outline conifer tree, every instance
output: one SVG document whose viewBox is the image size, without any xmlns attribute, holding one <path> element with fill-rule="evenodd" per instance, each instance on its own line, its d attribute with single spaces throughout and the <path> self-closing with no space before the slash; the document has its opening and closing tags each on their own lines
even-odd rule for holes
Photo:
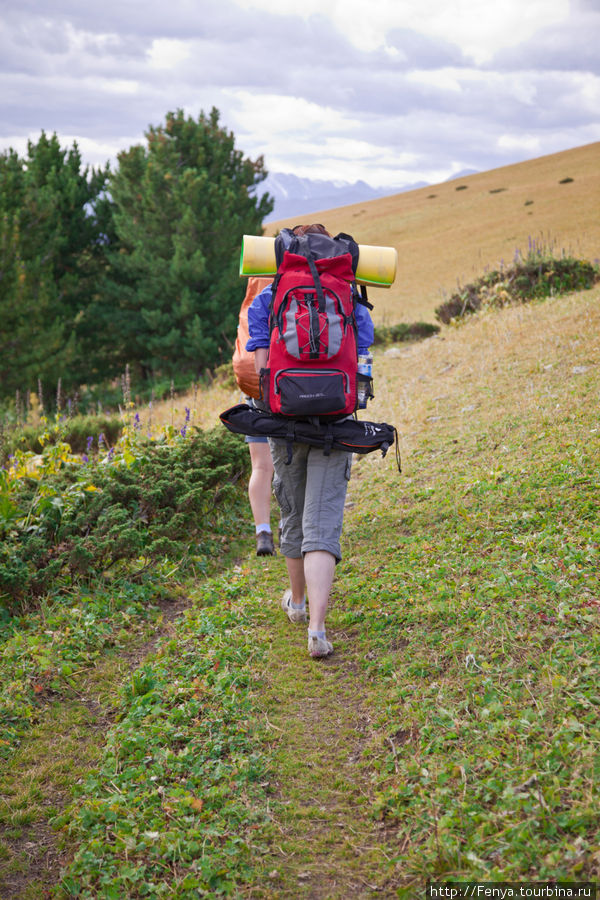
<svg viewBox="0 0 600 900">
<path fill-rule="evenodd" d="M 10 396 L 16 390 L 33 390 L 40 379 L 46 386 L 49 395 L 53 394 L 59 377 L 66 389 L 79 383 L 88 373 L 89 347 L 85 347 L 86 333 L 85 309 L 98 286 L 99 278 L 104 269 L 104 233 L 109 229 L 110 209 L 103 195 L 107 172 L 82 170 L 80 154 L 76 144 L 69 150 L 62 149 L 55 133 L 49 138 L 43 131 L 37 143 L 29 142 L 25 159 L 10 149 L 0 156 L 0 344 L 0 397 Z M 90 328 L 89 336 L 94 342 L 97 338 Z"/>
<path fill-rule="evenodd" d="M 182 109 L 168 114 L 164 125 L 148 128 L 146 146 L 134 146 L 118 156 L 118 168 L 109 181 L 117 243 L 110 253 L 111 281 L 95 312 L 104 322 L 111 322 L 111 333 L 122 349 L 123 362 L 136 363 L 143 375 L 198 374 L 228 354 L 235 335 L 241 295 L 238 270 L 240 244 L 243 233 L 261 233 L 263 218 L 273 207 L 267 195 L 258 201 L 252 189 L 266 176 L 262 158 L 251 161 L 235 148 L 233 134 L 219 126 L 219 112 L 214 108 L 208 116 L 201 112 L 197 120 L 185 116 Z"/>
</svg>

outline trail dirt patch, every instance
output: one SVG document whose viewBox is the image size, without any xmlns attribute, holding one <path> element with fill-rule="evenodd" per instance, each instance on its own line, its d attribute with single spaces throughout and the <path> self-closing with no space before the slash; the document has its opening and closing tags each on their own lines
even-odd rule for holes
<svg viewBox="0 0 600 900">
<path fill-rule="evenodd" d="M 329 626 L 328 633 L 336 652 L 326 660 L 311 660 L 306 651 L 306 626 L 290 624 L 272 602 L 268 611 L 271 641 L 266 689 L 261 699 L 262 709 L 273 738 L 272 833 L 263 862 L 263 876 L 252 885 L 247 896 L 270 898 L 359 898 L 375 896 L 395 896 L 393 855 L 396 851 L 387 828 L 373 818 L 370 780 L 366 760 L 383 751 L 373 723 L 372 686 L 361 667 L 352 634 Z"/>
</svg>

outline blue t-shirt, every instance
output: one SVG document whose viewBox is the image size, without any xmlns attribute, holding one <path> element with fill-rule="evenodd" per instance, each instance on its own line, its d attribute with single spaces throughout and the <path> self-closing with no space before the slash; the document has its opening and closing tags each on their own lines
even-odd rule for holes
<svg viewBox="0 0 600 900">
<path fill-rule="evenodd" d="M 270 343 L 269 322 L 269 315 L 272 296 L 272 286 L 268 284 L 254 299 L 248 310 L 248 328 L 250 337 L 246 344 L 246 351 L 252 352 L 260 348 L 268 348 Z M 357 343 L 359 355 L 366 353 L 374 340 L 374 327 L 368 308 L 359 303 L 355 309 L 355 315 L 357 327 Z"/>
</svg>

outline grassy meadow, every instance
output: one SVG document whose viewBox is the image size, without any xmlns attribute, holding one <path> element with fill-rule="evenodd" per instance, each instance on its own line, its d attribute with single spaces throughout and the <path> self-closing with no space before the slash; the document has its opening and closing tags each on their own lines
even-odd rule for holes
<svg viewBox="0 0 600 900">
<path fill-rule="evenodd" d="M 600 284 L 590 290 L 480 312 L 424 341 L 374 349 L 375 399 L 364 417 L 397 426 L 403 468 L 399 475 L 393 453 L 354 458 L 342 547 L 327 625 L 336 653 L 320 663 L 307 658 L 305 631 L 291 625 L 278 607 L 286 576 L 283 558 L 256 558 L 243 474 L 179 526 L 192 545 L 142 565 L 135 558 L 108 565 L 99 575 L 47 591 L 1 626 L 0 693 L 4 709 L 0 745 L 0 897 L 309 898 L 424 897 L 426 881 L 598 882 L 600 874 L 599 758 L 600 490 Z M 395 244 L 399 251 L 398 286 L 371 294 L 378 323 L 431 321 L 442 296 L 527 247 L 529 237 L 543 235 L 547 245 L 593 260 L 600 255 L 598 144 L 383 200 L 318 215 L 331 230 L 348 230 L 362 243 Z M 194 425 L 209 431 L 240 393 L 221 379 L 210 388 L 137 410 L 141 431 L 164 429 L 177 449 Z M 129 469 L 151 481 L 134 435 L 128 432 Z"/>
</svg>

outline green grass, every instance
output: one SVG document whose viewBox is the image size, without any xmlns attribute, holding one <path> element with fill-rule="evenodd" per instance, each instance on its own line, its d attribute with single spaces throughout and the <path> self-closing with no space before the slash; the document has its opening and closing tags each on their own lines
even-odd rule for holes
<svg viewBox="0 0 600 900">
<path fill-rule="evenodd" d="M 480 880 L 564 880 L 595 872 L 598 835 L 598 756 L 600 695 L 597 678 L 600 659 L 598 570 L 600 537 L 596 506 L 600 483 L 593 473 L 600 446 L 597 440 L 585 451 L 574 445 L 561 454 L 549 453 L 550 433 L 532 451 L 527 465 L 506 462 L 494 472 L 484 473 L 453 466 L 452 477 L 421 494 L 421 502 L 398 518 L 388 513 L 354 533 L 373 544 L 372 564 L 382 564 L 375 585 L 368 571 L 344 620 L 364 625 L 372 652 L 371 678 L 387 682 L 385 733 L 396 749 L 370 761 L 377 772 L 375 812 L 408 839 L 399 863 L 406 880 L 455 877 Z M 431 475 L 440 474 L 439 462 L 422 455 Z M 395 551 L 391 550 L 392 536 L 399 530 L 403 533 Z"/>
<path fill-rule="evenodd" d="M 260 751 L 261 727 L 253 718 L 253 698 L 261 654 L 253 639 L 250 620 L 237 605 L 244 581 L 235 578 L 208 581 L 193 599 L 193 605 L 175 627 L 172 637 L 124 684 L 118 707 L 118 722 L 110 734 L 102 763 L 83 785 L 82 798 L 55 820 L 80 847 L 60 884 L 68 897 L 216 896 L 231 893 L 235 885 L 245 881 L 251 868 L 250 849 L 252 832 L 264 822 L 264 758 Z"/>
<path fill-rule="evenodd" d="M 78 686 L 78 676 L 96 665 L 108 649 L 125 650 L 130 643 L 132 633 L 148 635 L 160 612 L 155 602 L 165 590 L 154 581 L 141 586 L 128 585 L 93 591 L 72 591 L 42 602 L 39 610 L 12 618 L 3 624 L 0 660 L 0 756 L 8 758 L 26 737 L 28 730 L 48 701 L 71 696 Z"/>
<path fill-rule="evenodd" d="M 526 361 L 519 372 L 512 371 L 515 411 L 495 419 L 472 416 L 457 429 L 450 414 L 428 438 L 423 437 L 410 460 L 411 487 L 386 475 L 377 480 L 361 473 L 357 493 L 362 511 L 347 535 L 354 557 L 342 583 L 348 599 L 338 621 L 360 627 L 369 650 L 369 676 L 381 685 L 379 697 L 383 741 L 367 762 L 374 772 L 374 813 L 396 830 L 402 852 L 395 857 L 401 884 L 416 884 L 428 878 L 468 880 L 585 880 L 597 878 L 599 834 L 599 705 L 600 524 L 598 517 L 600 438 L 596 417 L 597 377 L 593 371 L 573 389 L 569 378 L 557 379 L 525 416 L 515 396 L 528 377 Z M 354 563 L 367 543 L 370 557 L 361 572 Z M 495 379 L 499 394 L 507 386 Z"/>
</svg>

